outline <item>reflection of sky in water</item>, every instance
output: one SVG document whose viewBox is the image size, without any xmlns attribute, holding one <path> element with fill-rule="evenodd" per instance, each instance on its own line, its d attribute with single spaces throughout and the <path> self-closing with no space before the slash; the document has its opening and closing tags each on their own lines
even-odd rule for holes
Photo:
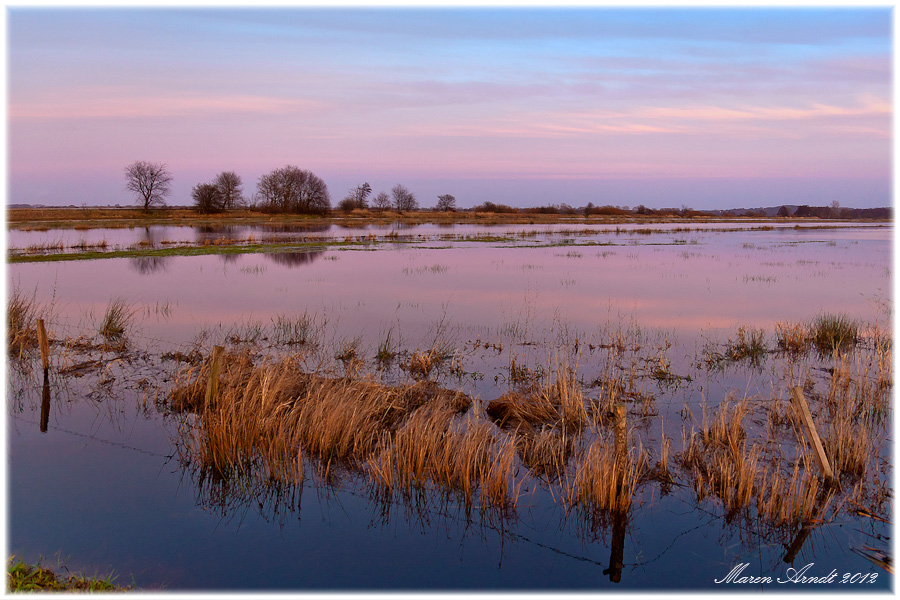
<svg viewBox="0 0 900 600">
<path fill-rule="evenodd" d="M 92 310 L 101 313 L 109 299 L 119 296 L 148 307 L 169 305 L 169 318 L 144 317 L 140 328 L 144 335 L 177 343 L 189 342 L 202 326 L 229 325 L 255 320 L 267 323 L 275 316 L 311 312 L 328 318 L 336 336 L 375 336 L 393 326 L 413 345 L 421 343 L 440 320 L 456 328 L 467 338 L 496 336 L 504 326 L 519 325 L 540 339 L 564 325 L 588 338 L 607 322 L 632 321 L 641 327 L 660 328 L 691 336 L 700 331 L 749 325 L 771 329 L 777 321 L 806 320 L 821 312 L 843 313 L 871 321 L 876 311 L 869 299 L 890 294 L 890 230 L 852 230 L 776 231 L 696 234 L 676 245 L 555 246 L 539 248 L 494 247 L 481 243 L 465 243 L 453 248 L 424 248 L 381 245 L 375 251 L 347 250 L 287 254 L 126 259 L 9 265 L 9 281 L 27 291 L 37 288 L 38 300 L 57 299 L 57 313 L 64 320 L 79 322 Z M 656 242 L 653 236 L 639 236 L 638 242 Z"/>
<path fill-rule="evenodd" d="M 683 229 L 730 229 L 746 227 L 774 226 L 778 232 L 796 234 L 793 223 L 760 222 L 686 223 L 651 223 L 591 224 L 575 221 L 571 223 L 543 224 L 444 224 L 432 223 L 412 224 L 399 222 L 388 224 L 372 224 L 361 226 L 322 225 L 302 227 L 294 225 L 161 226 L 83 229 L 8 229 L 7 234 L 8 248 L 23 249 L 33 245 L 61 243 L 67 250 L 83 242 L 88 245 L 106 242 L 110 250 L 117 247 L 123 249 L 137 243 L 201 243 L 225 237 L 240 240 L 253 236 L 256 241 L 264 240 L 271 241 L 299 235 L 330 239 L 369 234 L 384 235 L 394 231 L 403 234 L 431 236 L 452 235 L 502 235 L 538 232 L 542 236 L 565 236 L 567 232 L 596 231 L 599 236 L 621 241 L 621 235 L 616 237 L 615 232 L 627 232 L 632 230 L 651 229 L 659 231 L 673 231 L 675 237 L 693 235 Z M 806 223 L 801 226 L 846 227 L 843 223 Z M 859 228 L 873 227 L 865 224 L 854 224 L 846 235 L 855 238 Z M 647 236 L 639 236 L 644 242 Z"/>
</svg>

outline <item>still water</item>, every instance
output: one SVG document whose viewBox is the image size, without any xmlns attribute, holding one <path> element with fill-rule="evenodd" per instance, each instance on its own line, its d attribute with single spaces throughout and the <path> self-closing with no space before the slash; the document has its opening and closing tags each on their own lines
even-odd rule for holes
<svg viewBox="0 0 900 600">
<path fill-rule="evenodd" d="M 441 345 L 454 351 L 459 370 L 435 375 L 440 383 L 489 401 L 509 390 L 513 363 L 538 371 L 562 360 L 576 367 L 588 382 L 602 367 L 598 351 L 609 332 L 626 330 L 663 359 L 682 384 L 654 387 L 656 417 L 641 425 L 644 443 L 658 446 L 663 432 L 679 442 L 686 413 L 733 393 L 770 397 L 784 393 L 777 357 L 761 368 L 738 365 L 720 372 L 703 368 L 703 350 L 728 339 L 739 326 L 761 328 L 772 340 L 776 322 L 807 321 L 824 312 L 888 326 L 891 280 L 891 229 L 883 227 L 719 231 L 709 227 L 686 231 L 667 226 L 654 233 L 617 232 L 601 227 L 575 233 L 557 225 L 444 230 L 428 225 L 407 231 L 419 238 L 364 248 L 325 247 L 303 253 L 141 258 L 8 265 L 7 283 L 48 307 L 51 339 L 93 337 L 109 301 L 122 297 L 133 310 L 126 338 L 133 349 L 125 356 L 97 355 L 104 368 L 89 372 L 51 373 L 48 431 L 39 431 L 42 388 L 36 368 L 27 374 L 11 367 L 8 386 L 8 551 L 31 561 L 64 559 L 70 569 L 120 573 L 120 583 L 170 590 L 645 590 L 724 589 L 719 583 L 738 564 L 749 563 L 742 575 L 789 578 L 785 553 L 797 531 L 772 532 L 725 516 L 715 498 L 698 501 L 689 489 L 662 490 L 657 483 L 647 484 L 626 517 L 607 523 L 559 506 L 553 488 L 533 481 L 511 516 L 472 512 L 434 498 L 421 505 L 385 505 L 373 499 L 362 476 L 348 471 L 323 479 L 312 466 L 302 487 L 245 493 L 204 481 L 176 455 L 179 417 L 165 415 L 153 401 L 170 386 L 173 367 L 162 355 L 198 346 L 206 354 L 214 344 L 251 345 L 260 355 L 277 351 L 272 328 L 279 318 L 310 317 L 318 334 L 316 364 L 340 369 L 336 356 L 349 345 L 371 366 L 377 348 L 389 335 L 399 350 L 415 351 Z M 848 548 L 868 546 L 891 532 L 887 524 L 842 512 L 810 534 L 792 561 L 796 570 L 814 562 L 805 575 L 878 573 L 875 583 L 830 591 L 885 590 L 892 584 L 889 575 Z M 162 228 L 144 233 L 158 240 L 261 234 L 257 230 L 223 232 Z M 746 587 L 809 593 L 809 585 L 773 583 Z M 77 231 L 81 239 L 108 239 L 112 232 Z M 405 373 L 396 367 L 383 376 L 403 382 Z M 10 236 L 10 247 L 40 243 Z M 83 359 L 60 355 L 57 366 Z M 516 239 L 485 240 L 485 232 Z M 329 229 L 324 236 L 358 235 Z"/>
</svg>

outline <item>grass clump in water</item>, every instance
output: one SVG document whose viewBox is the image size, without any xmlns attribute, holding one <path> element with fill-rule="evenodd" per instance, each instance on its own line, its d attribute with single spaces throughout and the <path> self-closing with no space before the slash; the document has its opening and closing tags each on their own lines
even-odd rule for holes
<svg viewBox="0 0 900 600">
<path fill-rule="evenodd" d="M 798 355 L 806 353 L 811 348 L 811 341 L 809 336 L 807 327 L 800 323 L 777 322 L 775 326 L 778 349 L 784 352 Z"/>
<path fill-rule="evenodd" d="M 138 311 L 123 298 L 119 297 L 112 300 L 108 306 L 101 321 L 99 328 L 100 334 L 110 342 L 118 342 L 123 340 L 125 333 L 130 321 Z"/>
<path fill-rule="evenodd" d="M 7 344 L 10 355 L 17 354 L 21 357 L 27 349 L 37 346 L 36 321 L 38 306 L 33 293 L 30 297 L 18 288 L 14 287 L 7 302 Z"/>
<path fill-rule="evenodd" d="M 596 440 L 580 452 L 576 461 L 577 466 L 573 480 L 568 491 L 568 506 L 580 506 L 593 512 L 606 511 L 623 514 L 630 509 L 637 485 L 647 468 L 647 456 L 642 446 L 635 448 L 621 456 L 617 456 L 613 448 L 598 436 Z"/>
<path fill-rule="evenodd" d="M 765 339 L 765 333 L 762 329 L 758 329 L 742 326 L 738 328 L 736 338 L 730 339 L 726 345 L 725 356 L 728 360 L 735 361 L 739 361 L 749 359 L 751 363 L 758 363 L 766 353 L 767 349 Z"/>
<path fill-rule="evenodd" d="M 273 343 L 280 345 L 305 345 L 311 343 L 314 338 L 316 330 L 315 318 L 305 313 L 292 318 L 285 315 L 277 315 L 273 320 Z"/>
<path fill-rule="evenodd" d="M 845 315 L 824 314 L 817 317 L 810 326 L 810 337 L 815 348 L 821 356 L 831 356 L 834 352 L 851 349 L 859 341 L 859 324 Z"/>
</svg>

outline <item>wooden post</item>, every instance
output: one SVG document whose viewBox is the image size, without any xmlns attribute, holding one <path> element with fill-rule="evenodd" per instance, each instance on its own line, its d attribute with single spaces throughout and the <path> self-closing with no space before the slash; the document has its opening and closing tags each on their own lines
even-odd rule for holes
<svg viewBox="0 0 900 600">
<path fill-rule="evenodd" d="M 217 396 L 218 378 L 220 367 L 220 362 L 221 356 L 224 351 L 223 346 L 214 346 L 213 349 L 210 360 L 210 370 L 206 394 L 205 401 L 205 405 L 210 406 L 212 402 Z"/>
<path fill-rule="evenodd" d="M 46 332 L 44 322 L 42 319 L 37 319 L 36 324 L 37 334 L 41 356 L 42 364 L 45 377 L 47 376 L 49 367 L 49 341 Z"/>
<path fill-rule="evenodd" d="M 806 436 L 814 450 L 814 454 L 821 470 L 826 479 L 833 479 L 833 473 L 821 442 L 817 432 L 808 406 L 801 387 L 797 386 L 791 389 L 792 403 L 799 417 Z"/>
</svg>

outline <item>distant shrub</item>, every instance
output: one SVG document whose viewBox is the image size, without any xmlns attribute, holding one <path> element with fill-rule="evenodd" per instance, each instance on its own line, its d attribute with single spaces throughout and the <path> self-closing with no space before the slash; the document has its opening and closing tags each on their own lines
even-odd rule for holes
<svg viewBox="0 0 900 600">
<path fill-rule="evenodd" d="M 516 213 L 520 212 L 519 209 L 503 204 L 497 204 L 487 201 L 482 204 L 474 207 L 472 211 L 479 212 L 502 213 Z"/>
</svg>

